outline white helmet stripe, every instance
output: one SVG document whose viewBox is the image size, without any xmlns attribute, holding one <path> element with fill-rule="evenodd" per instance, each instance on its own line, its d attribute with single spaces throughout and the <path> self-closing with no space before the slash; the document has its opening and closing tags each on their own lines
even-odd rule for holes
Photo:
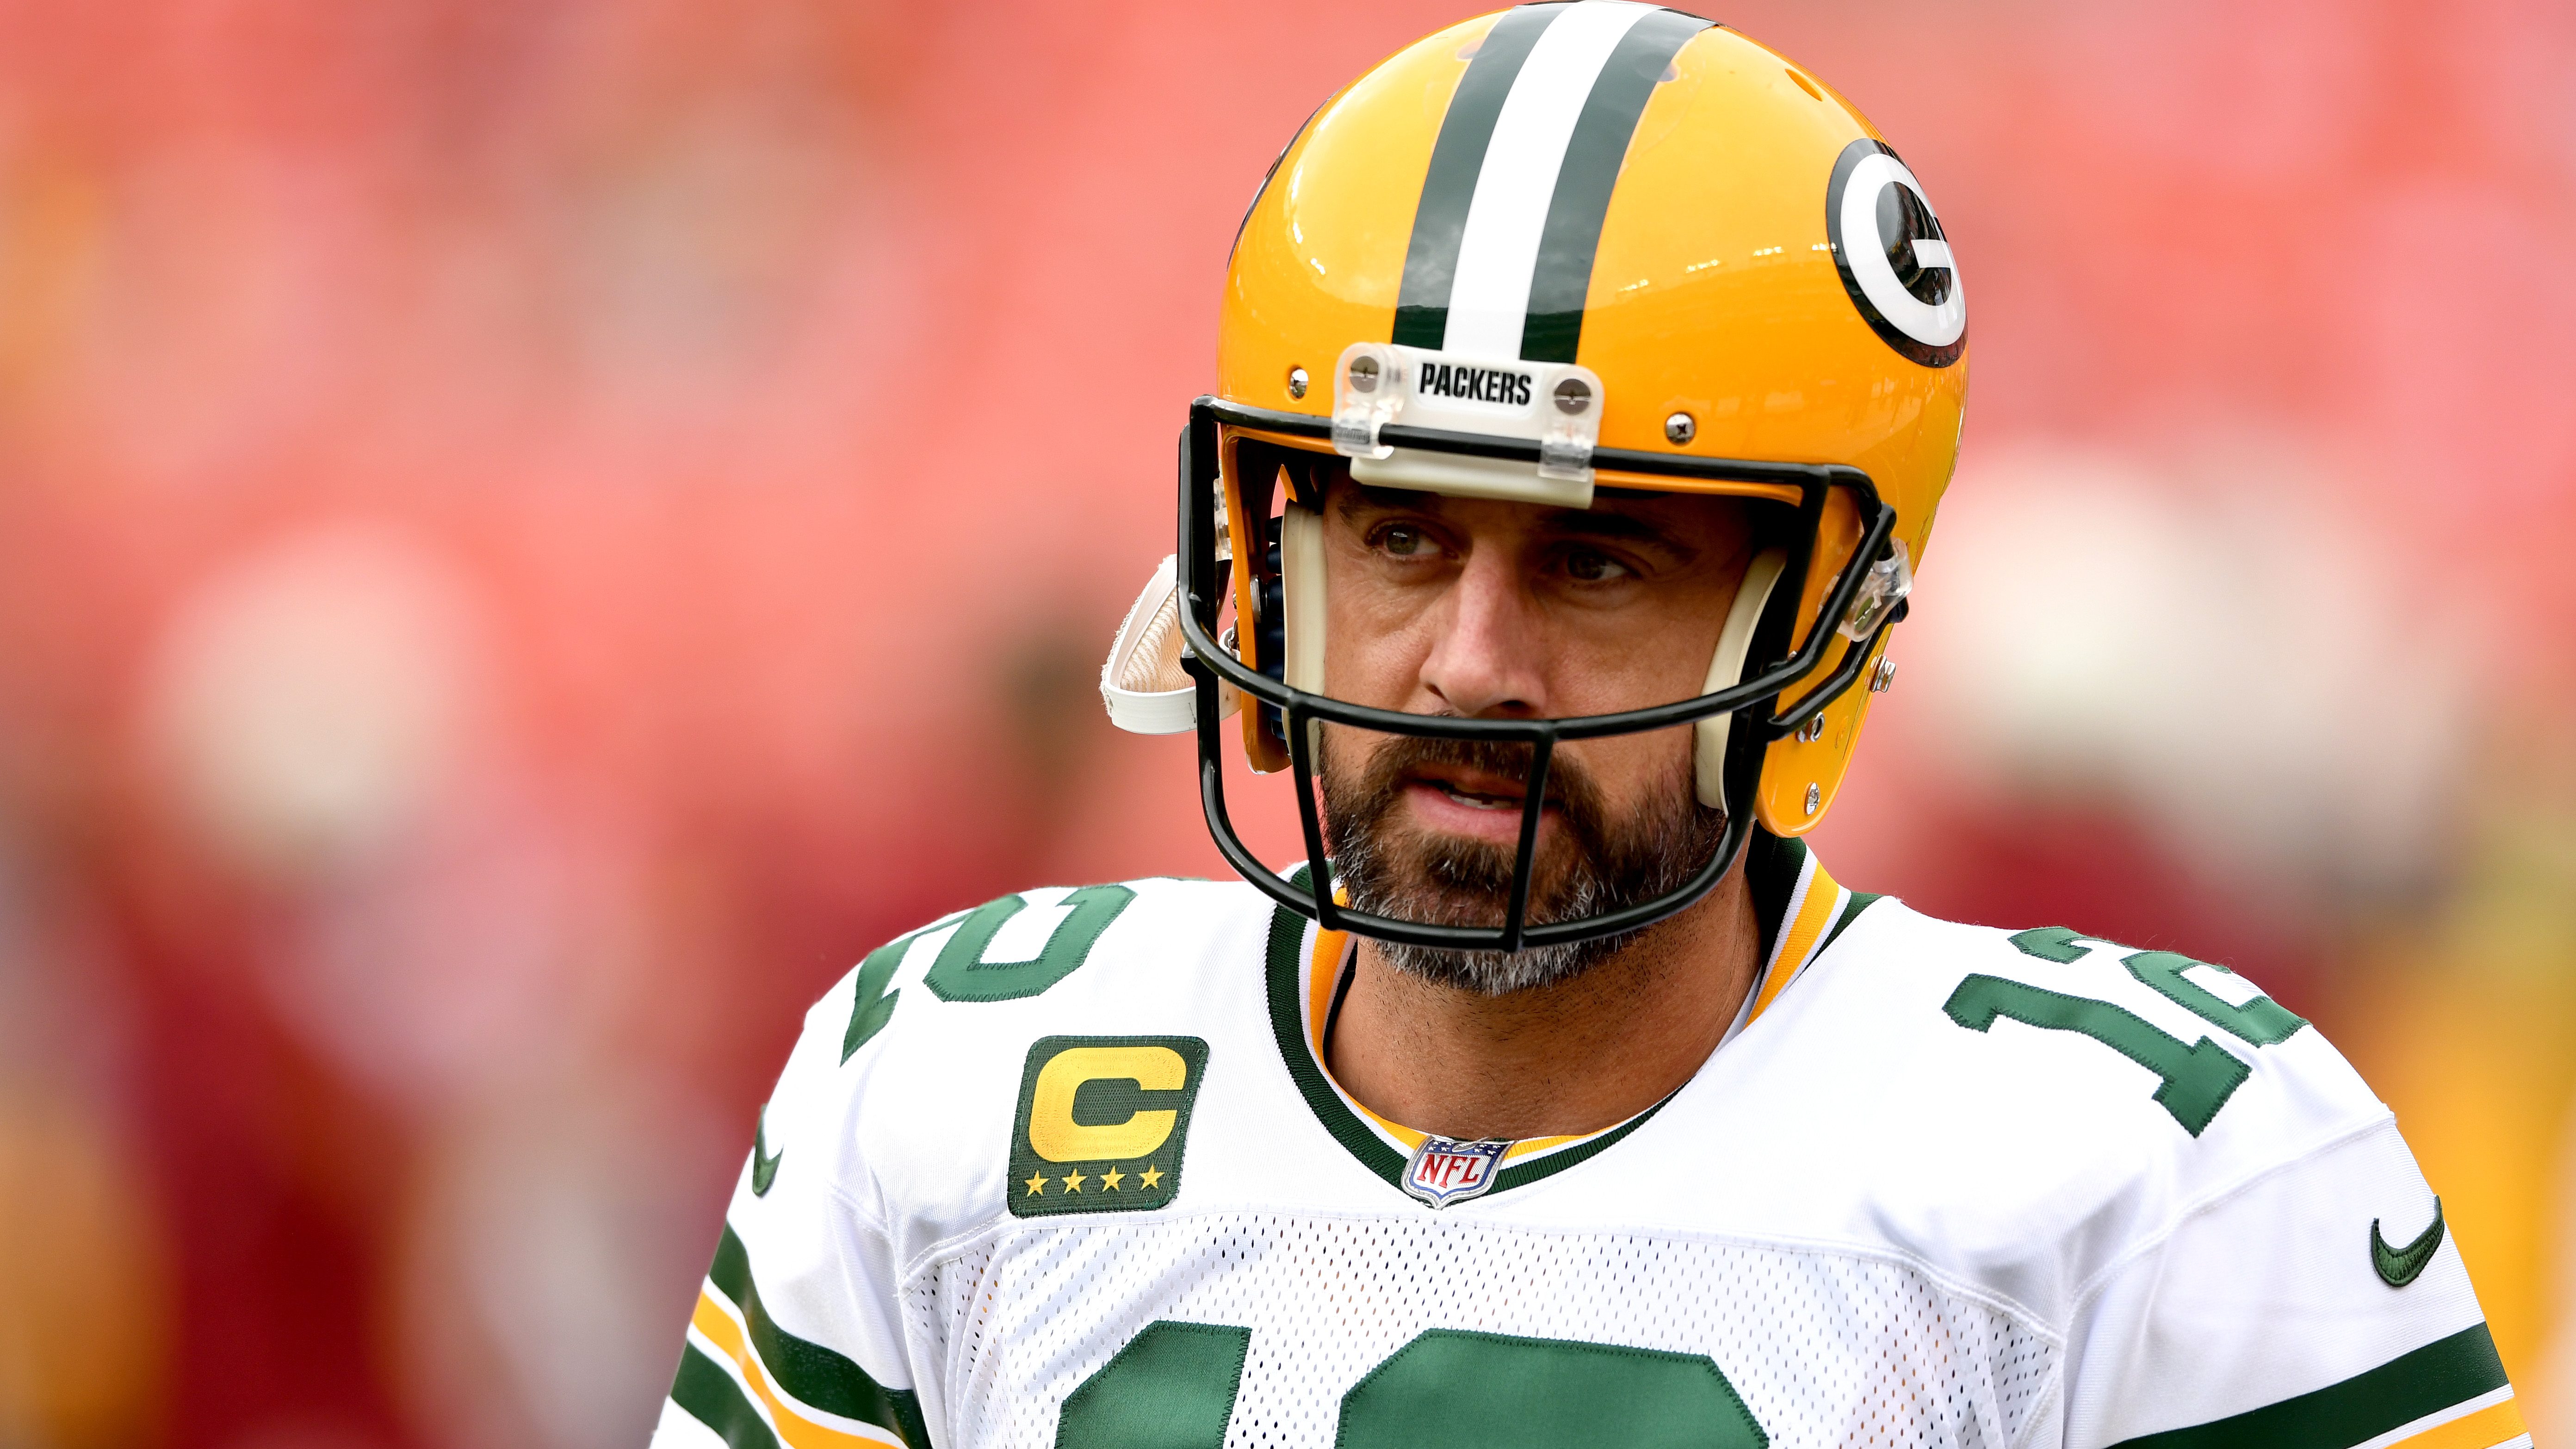
<svg viewBox="0 0 2576 1449">
<path fill-rule="evenodd" d="M 1634 0 L 1576 0 L 1523 6 L 1503 14 L 1478 43 L 1444 117 L 1417 206 L 1391 340 L 1397 344 L 1485 359 L 1574 362 L 1594 253 L 1622 160 L 1642 111 L 1679 50 L 1711 22 Z"/>
<path fill-rule="evenodd" d="M 1550 206 L 1567 147 L 1601 70 L 1631 28 L 1658 8 L 1623 0 L 1585 0 L 1568 8 L 1544 31 L 1520 69 L 1493 128 L 1463 229 L 1449 299 L 1444 350 L 1479 357 L 1518 358 L 1531 289 Z"/>
</svg>

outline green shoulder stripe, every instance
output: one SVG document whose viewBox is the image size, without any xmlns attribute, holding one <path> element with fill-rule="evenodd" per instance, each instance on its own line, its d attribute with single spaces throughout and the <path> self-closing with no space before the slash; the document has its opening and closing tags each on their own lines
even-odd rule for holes
<svg viewBox="0 0 2576 1449">
<path fill-rule="evenodd" d="M 684 1344 L 682 1357 L 671 1392 L 672 1401 L 715 1432 L 732 1449 L 780 1449 L 778 1441 L 738 1386 L 715 1362 L 694 1345 Z"/>
<path fill-rule="evenodd" d="M 1845 908 L 1834 923 L 1817 949 L 1817 954 L 1830 947 L 1834 942 L 1857 918 L 1866 908 L 1884 898 L 1880 893 L 1853 892 Z"/>
<path fill-rule="evenodd" d="M 2507 1385 L 2508 1381 L 2487 1326 L 2482 1322 L 2342 1382 L 2230 1418 L 2124 1441 L 2112 1449 L 2349 1449 L 2417 1420 Z"/>
<path fill-rule="evenodd" d="M 708 1278 L 742 1314 L 752 1346 L 776 1383 L 800 1402 L 842 1417 L 862 1421 L 897 1433 L 913 1449 L 931 1449 L 916 1392 L 883 1387 L 847 1356 L 782 1331 L 764 1310 L 751 1274 L 747 1252 L 728 1222 L 724 1228 Z M 722 1431 L 722 1427 L 684 1400 L 681 1405 Z"/>
</svg>

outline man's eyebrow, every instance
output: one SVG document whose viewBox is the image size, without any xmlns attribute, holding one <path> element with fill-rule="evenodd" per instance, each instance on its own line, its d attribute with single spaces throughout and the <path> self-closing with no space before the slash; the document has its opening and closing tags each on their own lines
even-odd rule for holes
<svg viewBox="0 0 2576 1449">
<path fill-rule="evenodd" d="M 1558 538 L 1585 538 L 1653 545 L 1681 555 L 1691 555 L 1697 551 L 1664 528 L 1647 519 L 1622 512 L 1563 508 L 1547 510 L 1539 519 L 1537 531 Z M 1443 510 L 1444 497 L 1434 492 L 1373 486 L 1353 482 L 1347 492 L 1337 492 L 1336 507 L 1345 519 L 1363 510 L 1426 513 L 1437 517 Z"/>
<path fill-rule="evenodd" d="M 1403 511 L 1438 512 L 1442 496 L 1432 492 L 1391 488 L 1366 484 L 1351 480 L 1347 491 L 1338 493 L 1339 510 L 1347 515 L 1363 507 L 1387 511 Z"/>
</svg>

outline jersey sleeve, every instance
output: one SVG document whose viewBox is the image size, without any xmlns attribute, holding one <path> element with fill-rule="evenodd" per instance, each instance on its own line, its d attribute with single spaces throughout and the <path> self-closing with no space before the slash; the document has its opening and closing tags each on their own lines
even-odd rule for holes
<svg viewBox="0 0 2576 1449">
<path fill-rule="evenodd" d="M 928 1449 L 929 1440 L 902 1333 L 895 1246 L 871 1213 L 852 1120 L 865 1060 L 849 1061 L 882 1017 L 891 962 L 882 951 L 843 980 L 814 1007 L 759 1123 L 686 1329 L 679 1366 L 652 1442 L 654 1449 L 790 1449 L 889 1445 Z"/>
<path fill-rule="evenodd" d="M 2069 1449 L 2493 1449 L 2531 1443 L 2440 1206 L 2391 1120 L 2381 1122 L 2246 1183 L 2185 1215 L 2173 1231 L 2108 1270 L 2069 1330 L 2065 1443 Z"/>
</svg>

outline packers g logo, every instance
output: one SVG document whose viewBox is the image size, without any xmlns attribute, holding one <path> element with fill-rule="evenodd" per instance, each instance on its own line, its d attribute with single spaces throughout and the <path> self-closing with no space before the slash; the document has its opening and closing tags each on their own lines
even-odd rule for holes
<svg viewBox="0 0 2576 1449">
<path fill-rule="evenodd" d="M 1168 1205 L 1177 1191 L 1190 1115 L 1203 1076 L 1208 1044 L 1196 1037 L 1047 1037 L 1034 1044 L 1027 1055 L 1011 1146 L 1007 1205 L 1014 1216 L 1152 1209 Z"/>
<path fill-rule="evenodd" d="M 1931 367 L 1948 367 L 1963 354 L 1966 322 L 1963 288 L 1944 233 L 1918 180 L 1884 143 L 1862 138 L 1843 149 L 1831 173 L 1826 204 L 1827 233 L 1840 275 L 1855 306 L 1883 340 L 1912 361 Z"/>
</svg>

